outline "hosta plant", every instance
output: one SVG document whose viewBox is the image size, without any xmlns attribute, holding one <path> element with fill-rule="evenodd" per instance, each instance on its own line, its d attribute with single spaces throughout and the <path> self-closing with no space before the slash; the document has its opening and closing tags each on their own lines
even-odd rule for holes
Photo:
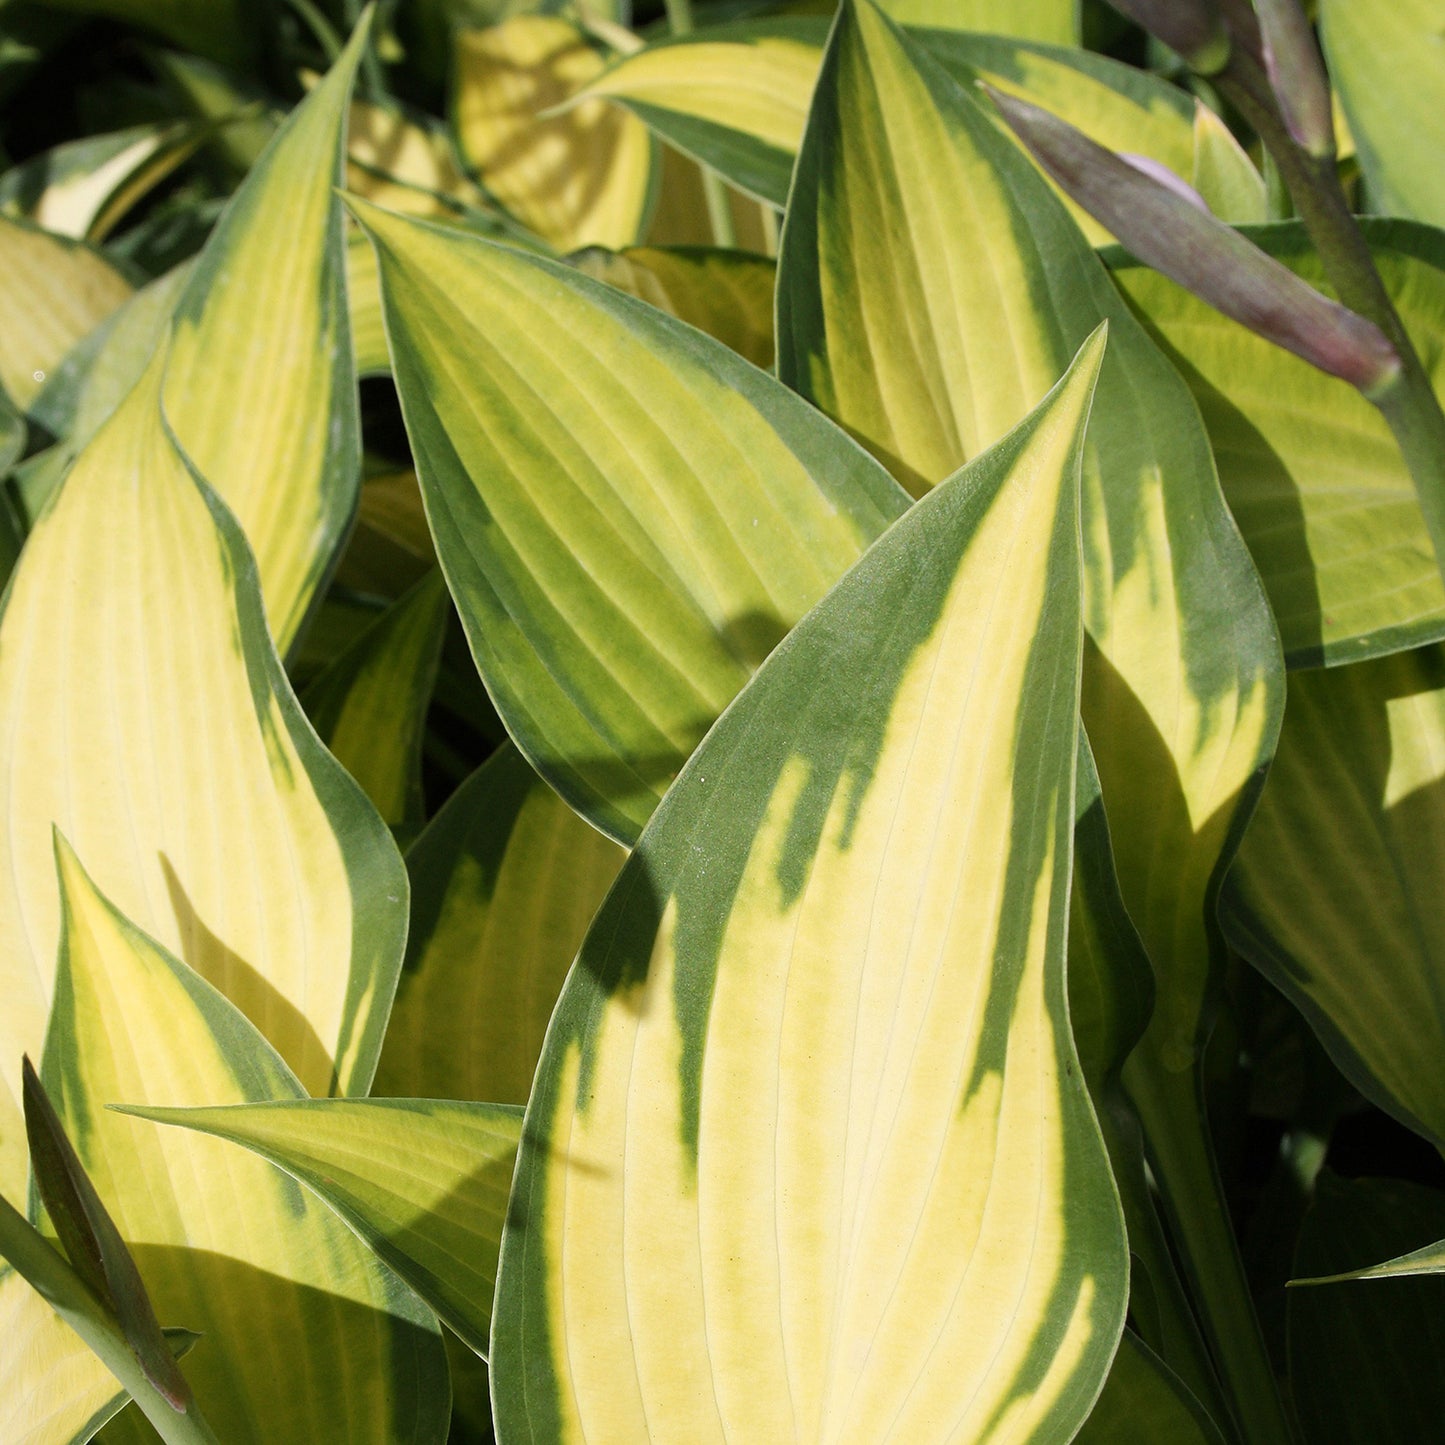
<svg viewBox="0 0 1445 1445">
<path fill-rule="evenodd" d="M 0 1437 L 9 1442 L 770 1442 L 1246 1445 L 1437 1438 L 1445 1232 L 1445 276 L 1439 20 L 1425 0 L 874 0 L 781 4 L 407 0 L 252 6 L 233 0 L 9 0 L 0 13 L 0 1059 Z"/>
</svg>

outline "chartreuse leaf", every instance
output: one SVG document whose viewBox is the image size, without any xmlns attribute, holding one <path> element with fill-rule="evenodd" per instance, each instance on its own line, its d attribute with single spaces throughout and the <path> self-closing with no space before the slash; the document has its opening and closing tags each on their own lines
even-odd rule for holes
<svg viewBox="0 0 1445 1445">
<path fill-rule="evenodd" d="M 133 1398 L 148 1417 L 162 1426 L 162 1439 L 194 1445 L 215 1445 L 215 1439 L 193 1402 L 187 1412 L 179 1415 L 146 1378 L 119 1326 L 57 1248 L 0 1195 L 0 1259 L 14 1260 L 14 1269 L 0 1263 L 0 1322 L 7 1348 L 0 1355 L 0 1426 L 9 1445 L 82 1445 Z M 167 1343 L 182 1356 L 198 1341 L 190 1331 L 168 1330 Z"/>
<path fill-rule="evenodd" d="M 693 755 L 625 865 L 565 985 L 529 1105 L 502 1257 L 491 1343 L 498 1435 L 506 1440 L 661 1439 L 1068 1439 L 1094 1403 L 1116 1345 L 1125 1303 L 1125 1242 L 1109 1170 L 1069 1035 L 1063 980 L 1081 636 L 1077 494 L 1080 441 L 1104 341 L 1098 333 L 1049 400 L 1003 443 L 904 517 L 789 635 Z"/>
<path fill-rule="evenodd" d="M 365 1092 L 373 1072 L 405 935 L 408 887 L 386 827 L 304 720 L 266 632 L 253 562 L 234 520 L 194 478 L 162 428 L 158 401 L 163 360 L 158 356 L 125 403 L 89 443 L 27 542 L 0 614 L 0 711 L 7 718 L 0 795 L 0 990 L 7 1002 L 0 1014 L 0 1120 L 15 1107 L 20 1053 L 39 1050 L 50 1005 L 59 917 L 50 835 L 56 824 L 87 854 L 88 865 L 118 905 L 252 1017 L 313 1093 Z M 23 1149 L 2 1123 L 5 1192 L 16 1198 L 24 1188 Z"/>
<path fill-rule="evenodd" d="M 84 338 L 47 375 L 47 380 L 28 408 L 34 419 L 64 441 L 67 455 L 72 457 L 125 398 L 159 348 L 164 349 L 171 314 L 192 267 L 188 261 L 170 270 L 130 295 L 111 315 Z"/>
<path fill-rule="evenodd" d="M 1437 159 L 1445 140 L 1445 122 L 1434 100 L 1445 80 L 1445 49 L 1441 43 L 1441 16 L 1435 0 L 1322 0 L 1319 17 L 1324 48 L 1364 173 L 1371 210 L 1445 226 L 1445 181 Z"/>
<path fill-rule="evenodd" d="M 26 409 L 52 371 L 78 341 L 84 338 L 131 295 L 132 285 L 98 252 L 68 238 L 50 234 L 27 223 L 0 215 L 0 333 L 5 339 L 0 351 L 0 385 L 20 407 Z"/>
<path fill-rule="evenodd" d="M 1371 1445 L 1378 1441 L 1427 1441 L 1437 1434 L 1445 1405 L 1445 1374 L 1438 1368 L 1445 1340 L 1445 1282 L 1437 1278 L 1409 1278 L 1288 1291 L 1287 1304 L 1289 1364 L 1294 1396 L 1306 1439 L 1313 1445 Z M 1394 1179 L 1342 1180 L 1326 1169 L 1318 1180 L 1314 1202 L 1301 1228 L 1295 1259 L 1297 1275 L 1335 1274 L 1445 1234 L 1445 1196 L 1438 1190 Z"/>
<path fill-rule="evenodd" d="M 451 117 L 460 156 L 488 194 L 519 220 L 561 251 L 587 245 L 624 246 L 639 240 L 652 199 L 655 150 L 645 125 L 598 102 L 583 101 L 543 120 L 542 115 L 569 101 L 606 66 L 605 56 L 579 27 L 556 16 L 517 15 L 494 27 L 457 31 Z"/>
<path fill-rule="evenodd" d="M 588 87 L 588 94 L 607 95 L 627 106 L 665 139 L 723 173 L 732 183 L 776 206 L 784 206 L 822 55 L 826 26 L 809 18 L 711 27 L 684 38 L 664 40 L 621 59 Z M 1083 51 L 951 30 L 916 31 L 915 38 L 962 84 L 980 77 L 1058 113 L 1106 147 L 1145 155 L 1188 179 L 1198 172 L 1208 187 L 1207 197 L 1227 219 L 1262 219 L 1263 181 L 1224 127 L 1197 120 L 1201 109 L 1176 88 L 1141 71 Z M 1108 238 L 1102 227 L 1070 205 L 1092 240 Z M 1202 173 L 1199 158 L 1200 144 L 1210 147 Z"/>
<path fill-rule="evenodd" d="M 302 698 L 309 719 L 332 754 L 361 785 L 383 819 L 392 826 L 419 826 L 424 817 L 421 771 L 421 749 L 425 724 L 451 604 L 441 574 L 435 569 L 391 606 L 360 638 L 307 686 Z"/>
<path fill-rule="evenodd" d="M 422 125 L 395 106 L 357 100 L 350 105 L 347 141 L 347 189 L 387 208 L 438 218 L 454 217 L 464 209 L 485 207 L 485 197 L 461 171 L 445 129 Z"/>
<path fill-rule="evenodd" d="M 1220 494 L 1208 441 L 1187 388 L 1121 303 L 1092 250 L 1037 172 L 964 91 L 871 5 L 846 3 L 834 30 L 796 174 L 779 264 L 779 373 L 865 441 L 918 493 L 999 437 L 1037 402 L 1078 343 L 1106 317 L 1112 332 L 1084 462 L 1085 656 L 1083 715 L 1095 753 L 1123 898 L 1158 974 L 1153 1017 L 1123 1076 L 1152 1148 L 1173 1150 L 1156 1171 L 1166 1198 L 1213 1209 L 1212 1176 L 1194 1097 L 1194 1070 L 1217 960 L 1211 926 L 1214 892 L 1277 729 L 1283 691 L 1277 639 L 1261 586 Z M 1262 1400 L 1261 1417 L 1276 1414 L 1262 1350 L 1254 1350 L 1249 1298 L 1195 1230 L 1185 1240 L 1199 1249 L 1227 1301 L 1210 1298 L 1211 1339 L 1227 1354 L 1240 1393 Z"/>
<path fill-rule="evenodd" d="M 933 26 L 971 32 L 988 32 L 1069 46 L 1079 44 L 1079 0 L 884 0 L 882 7 L 897 23 L 913 26 Z"/>
<path fill-rule="evenodd" d="M 390 365 L 385 334 L 375 253 L 364 235 L 354 234 L 348 237 L 346 255 L 348 310 L 355 369 L 358 376 L 385 375 Z"/>
<path fill-rule="evenodd" d="M 522 1122 L 520 1106 L 418 1099 L 368 1099 L 364 1100 L 307 1100 L 215 1108 L 125 1110 L 160 1123 L 177 1125 L 238 1143 L 278 1166 L 320 1196 L 478 1355 L 487 1356 L 498 1253 Z"/>
<path fill-rule="evenodd" d="M 586 274 L 638 298 L 708 333 L 760 368 L 770 369 L 774 359 L 773 321 L 775 264 L 770 258 L 734 250 L 709 248 L 672 248 L 649 246 L 610 252 L 600 248 L 584 250 L 566 259 Z"/>
<path fill-rule="evenodd" d="M 1222 219 L 1244 221 L 1263 220 L 1265 183 L 1247 155 L 1213 113 L 1179 89 L 1146 72 L 1082 50 L 1020 44 L 1003 38 L 936 31 L 918 33 L 913 37 L 960 83 L 981 78 L 1000 91 L 1023 98 L 1061 117 L 1107 149 L 1155 161 L 1186 182 L 1197 178 L 1203 185 L 1203 197 Z M 1065 196 L 1066 206 L 1091 242 L 1098 245 L 1111 238 L 1106 228 Z"/>
<path fill-rule="evenodd" d="M 113 1100 L 144 1107 L 185 1106 L 201 1099 L 214 1106 L 303 1099 L 300 1082 L 246 1019 L 195 972 L 138 931 L 99 892 L 63 841 L 57 848 L 64 919 L 44 1077 L 84 1165 L 135 1257 L 160 1316 L 183 1320 L 205 1336 L 185 1368 L 196 1399 L 221 1440 L 228 1442 L 342 1439 L 352 1442 L 439 1442 L 446 1436 L 445 1358 L 435 1320 L 331 1211 L 265 1163 L 193 1133 L 163 1129 L 103 1107 Z"/>
<path fill-rule="evenodd" d="M 395 376 L 440 559 L 484 679 L 513 738 L 540 773 L 590 821 L 622 842 L 634 839 L 681 763 L 769 650 L 907 503 L 886 473 L 806 404 L 723 346 L 656 310 L 557 263 L 356 203 L 378 249 Z"/>
<path fill-rule="evenodd" d="M 1280 702 L 1276 645 L 1258 581 L 1220 499 L 1207 441 L 1186 388 L 1123 307 L 1090 250 L 1039 177 L 974 104 L 871 6 L 848 5 L 835 32 L 800 164 L 780 262 L 779 374 L 844 422 L 919 492 L 1000 435 L 1040 397 L 1076 342 L 1106 316 L 1113 330 L 1085 461 L 1084 519 L 1087 623 L 1093 643 L 1086 666 L 1084 706 L 1109 812 L 1124 898 L 1161 970 L 1159 1025 L 1180 1068 L 1191 1055 L 1207 964 L 1204 902 L 1243 787 L 1269 752 Z"/>
<path fill-rule="evenodd" d="M 620 59 L 587 86 L 586 95 L 617 100 L 672 145 L 720 173 L 746 193 L 780 208 L 786 204 L 793 165 L 816 79 L 825 26 L 803 18 L 711 27 L 694 36 L 665 40 Z"/>
<path fill-rule="evenodd" d="M 22 1067 L 25 1122 L 36 1193 L 47 1218 L 74 1269 L 117 1324 L 148 1381 L 175 1413 L 185 1414 L 192 1402 L 191 1390 L 175 1362 L 133 1258 L 100 1199 L 27 1056 Z"/>
<path fill-rule="evenodd" d="M 1440 997 L 1445 906 L 1438 880 L 1445 863 L 1445 648 L 1437 645 L 1339 669 L 1293 673 L 1277 756 L 1226 886 L 1223 914 L 1230 940 L 1302 1009 L 1341 1071 L 1368 1097 L 1440 1146 L 1445 1144 L 1445 1076 L 1438 1064 L 1445 1047 L 1445 1006 Z"/>
<path fill-rule="evenodd" d="M 269 625 L 282 653 L 288 649 L 350 523 L 357 497 L 360 436 L 354 372 L 347 320 L 342 216 L 334 189 L 341 179 L 348 96 L 370 23 L 363 19 L 334 68 L 285 122 L 224 213 L 192 270 L 174 312 L 164 390 L 165 413 L 183 450 L 236 515 L 257 557 Z M 286 216 L 286 245 L 277 246 L 276 216 Z"/>
<path fill-rule="evenodd" d="M 1190 385 L 1210 433 L 1221 482 L 1268 591 L 1290 665 L 1350 662 L 1445 636 L 1445 593 L 1409 472 L 1381 415 L 1355 389 L 1268 343 L 1154 271 L 1113 250 L 1107 255 L 1115 282 Z M 1438 230 L 1408 222 L 1367 220 L 1362 223 L 1384 283 L 1431 372 L 1437 391 L 1445 394 L 1445 251 Z M 1301 223 L 1292 222 L 1244 231 L 1247 237 L 1313 285 L 1324 284 L 1323 267 Z"/>
<path fill-rule="evenodd" d="M 410 1097 L 472 1099 L 525 1104 L 548 1023 L 565 975 L 626 853 L 572 812 L 507 743 L 463 784 L 407 852 L 413 903 L 407 954 L 377 1073 L 375 1093 Z"/>
</svg>

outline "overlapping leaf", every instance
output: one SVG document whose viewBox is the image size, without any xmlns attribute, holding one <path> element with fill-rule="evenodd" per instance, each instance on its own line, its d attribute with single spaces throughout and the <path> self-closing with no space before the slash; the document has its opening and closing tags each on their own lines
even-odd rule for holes
<svg viewBox="0 0 1445 1445">
<path fill-rule="evenodd" d="M 1080 339 L 1105 316 L 1113 329 L 1085 466 L 1086 621 L 1093 644 L 1085 665 L 1084 712 L 1102 780 L 1124 897 L 1161 974 L 1155 1036 L 1178 1070 L 1192 1057 L 1209 966 L 1205 904 L 1244 789 L 1270 751 L 1281 701 L 1277 646 L 1259 582 L 1221 499 L 1207 440 L 1186 387 L 1122 306 L 1083 238 L 1032 168 L 946 76 L 868 5 L 848 6 L 835 33 L 801 159 L 779 268 L 779 374 L 844 423 L 919 492 L 1000 435 L 1036 403 Z"/>
<path fill-rule="evenodd" d="M 1436 161 L 1445 140 L 1445 120 L 1434 99 L 1445 80 L 1445 49 L 1441 43 L 1440 13 L 1434 0 L 1323 0 L 1319 8 L 1322 40 L 1365 175 L 1371 209 L 1445 226 L 1445 180 Z"/>
<path fill-rule="evenodd" d="M 462 158 L 489 194 L 518 219 L 561 251 L 587 245 L 626 246 L 639 240 L 651 199 L 655 155 L 651 140 L 642 124 L 595 101 L 581 101 L 559 114 L 542 116 L 572 99 L 606 64 L 605 56 L 581 29 L 557 16 L 517 15 L 499 25 L 457 33 L 452 104 L 456 141 Z"/>
<path fill-rule="evenodd" d="M 770 369 L 774 361 L 773 316 L 775 265 L 768 257 L 720 248 L 670 248 L 649 246 L 628 248 L 617 253 L 592 248 L 567 258 L 584 273 L 645 301 L 710 334 L 759 368 Z"/>
<path fill-rule="evenodd" d="M 1289 663 L 1300 665 L 1354 661 L 1445 636 L 1445 593 L 1410 474 L 1382 417 L 1355 390 L 1256 336 L 1158 274 L 1112 251 L 1113 279 L 1188 380 L 1210 433 L 1222 485 L 1267 587 Z M 1434 229 L 1405 222 L 1365 222 L 1365 233 L 1387 288 L 1442 394 L 1445 390 L 1445 248 Z M 1316 286 L 1324 282 L 1322 265 L 1299 222 L 1246 231 L 1249 239 Z"/>
<path fill-rule="evenodd" d="M 585 1438 L 874 1440 L 891 1430 L 907 1440 L 1068 1438 L 1092 1405 L 1115 1345 L 1124 1305 L 1124 1242 L 1113 1187 L 1067 1028 L 1063 978 L 1081 634 L 1077 505 L 1079 445 L 1103 342 L 1097 335 L 1049 401 L 1005 442 L 902 519 L 790 635 L 699 748 L 647 829 L 589 935 L 554 1018 L 529 1109 L 503 1252 L 493 1333 L 493 1392 L 502 1438 L 560 1442 Z"/>
<path fill-rule="evenodd" d="M 885 0 L 882 8 L 899 24 L 947 27 L 969 32 L 991 32 L 1064 45 L 1076 45 L 1079 40 L 1079 6 L 1076 0 Z"/>
<path fill-rule="evenodd" d="M 27 407 L 52 371 L 78 341 L 84 338 L 131 295 L 132 286 L 100 253 L 78 242 L 51 234 L 20 221 L 0 215 L 0 332 L 6 340 L 0 351 L 0 385 L 21 408 Z"/>
<path fill-rule="evenodd" d="M 407 953 L 377 1073 L 375 1093 L 525 1104 L 552 1009 L 588 926 L 624 859 L 624 851 L 570 810 L 510 745 L 506 745 L 463 784 L 407 853 L 414 904 Z"/>
<path fill-rule="evenodd" d="M 334 191 L 341 179 L 348 96 L 369 25 L 361 24 L 330 74 L 283 124 L 216 226 L 177 303 L 170 338 L 164 395 L 165 413 L 183 450 L 235 513 L 256 554 L 270 628 L 284 654 L 297 632 L 345 534 L 356 504 L 360 442 L 354 370 L 347 321 L 342 216 Z M 276 215 L 286 215 L 286 245 L 276 245 Z"/>
<path fill-rule="evenodd" d="M 120 1099 L 144 1107 L 302 1099 L 301 1085 L 251 1025 L 198 975 L 135 929 L 102 897 L 63 842 L 58 851 L 64 918 L 54 1013 L 46 1047 L 44 1077 L 85 1166 L 133 1253 L 159 1313 L 203 1332 L 206 1344 L 187 1359 L 186 1372 L 200 1407 L 220 1438 L 230 1443 L 325 1439 L 432 1445 L 446 1434 L 445 1361 L 435 1320 L 330 1211 L 268 1165 L 223 1143 L 111 1112 L 103 1105 Z"/>
<path fill-rule="evenodd" d="M 235 523 L 190 473 L 161 426 L 159 356 L 123 406 L 91 441 L 31 536 L 0 615 L 0 676 L 6 768 L 0 783 L 0 934 L 6 1007 L 0 1019 L 7 1116 L 23 1050 L 39 1053 L 51 996 L 59 919 L 50 834 L 57 824 L 85 855 L 98 881 L 129 915 L 229 996 L 266 1033 L 312 1093 L 364 1091 L 371 1078 L 403 945 L 407 889 L 401 863 L 380 819 L 305 723 L 266 633 L 253 563 Z M 4 1191 L 17 1198 L 24 1189 L 23 1151 L 5 1126 Z"/>
<path fill-rule="evenodd" d="M 907 502 L 879 466 L 796 397 L 723 346 L 654 309 L 559 264 L 357 205 L 378 247 L 394 371 L 440 558 L 483 678 L 522 752 L 572 805 L 623 842 L 634 838 L 683 760 L 768 651 Z"/>
<path fill-rule="evenodd" d="M 1293 673 L 1277 757 L 1228 881 L 1224 910 L 1228 935 L 1304 1012 L 1341 1070 L 1370 1098 L 1440 1145 L 1445 1139 L 1445 1078 L 1437 1063 L 1445 1047 L 1444 955 L 1445 901 L 1438 881 L 1445 864 L 1445 649 L 1438 645 L 1337 669 Z"/>
<path fill-rule="evenodd" d="M 302 702 L 313 725 L 332 754 L 362 787 L 385 822 L 393 826 L 419 826 L 424 816 L 421 770 L 422 739 L 450 605 L 441 573 L 433 571 L 387 610 L 370 629 L 306 687 Z"/>
<path fill-rule="evenodd" d="M 481 1357 L 487 1354 L 498 1254 L 522 1120 L 521 1107 L 433 1100 L 370 1099 L 280 1102 L 215 1108 L 129 1110 L 158 1123 L 181 1126 L 240 1144 L 280 1167 L 320 1196 Z"/>
</svg>

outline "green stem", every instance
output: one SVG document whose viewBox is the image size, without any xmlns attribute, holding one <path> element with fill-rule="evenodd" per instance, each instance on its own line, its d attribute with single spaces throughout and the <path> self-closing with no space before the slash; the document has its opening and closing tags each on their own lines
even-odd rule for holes
<svg viewBox="0 0 1445 1445">
<path fill-rule="evenodd" d="M 1320 257 L 1328 281 L 1343 304 L 1376 324 L 1390 341 L 1401 359 L 1401 371 L 1382 391 L 1369 397 L 1390 427 L 1414 481 L 1421 510 L 1435 550 L 1437 565 L 1445 579 L 1445 416 L 1421 360 L 1388 293 L 1342 187 L 1333 154 L 1313 155 L 1295 143 L 1281 118 L 1265 77 L 1251 58 L 1237 51 L 1215 81 L 1255 129 L 1273 158 Z"/>
<path fill-rule="evenodd" d="M 1146 1040 L 1130 1059 L 1124 1072 L 1130 1097 L 1138 1112 L 1155 1176 L 1204 1325 L 1244 1440 L 1251 1445 L 1282 1445 L 1295 1439 L 1258 1323 L 1207 1135 L 1203 1098 L 1196 1071 L 1172 1072 L 1156 1059 Z"/>
<path fill-rule="evenodd" d="M 727 188 L 721 177 L 704 164 L 701 168 L 704 195 L 713 242 L 720 247 L 733 248 L 736 244 L 736 235 Z M 677 37 L 692 33 L 694 26 L 691 0 L 665 0 L 665 7 L 671 33 Z"/>
<path fill-rule="evenodd" d="M 1124 1211 L 1129 1247 L 1147 1284 L 1147 1297 L 1154 1310 L 1145 1309 L 1137 1273 L 1131 1286 L 1130 1317 L 1145 1342 L 1174 1371 L 1223 1430 L 1230 1426 L 1233 1418 L 1179 1275 L 1145 1178 L 1139 1121 L 1127 1099 L 1113 1093 L 1102 1101 L 1098 1114 Z"/>
</svg>

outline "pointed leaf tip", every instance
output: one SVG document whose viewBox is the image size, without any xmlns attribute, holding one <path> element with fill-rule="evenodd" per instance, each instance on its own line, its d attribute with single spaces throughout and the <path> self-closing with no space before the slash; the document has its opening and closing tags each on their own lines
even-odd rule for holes
<svg viewBox="0 0 1445 1445">
<path fill-rule="evenodd" d="M 185 1414 L 192 1396 L 156 1316 L 135 1262 L 90 1180 L 27 1054 L 22 1061 L 23 1099 L 26 1131 L 37 1190 L 72 1266 L 118 1324 L 145 1377 L 172 1409 Z M 70 858 L 75 858 L 62 838 L 58 841 Z"/>
<path fill-rule="evenodd" d="M 1367 396 L 1379 395 L 1400 374 L 1400 359 L 1388 340 L 1375 324 L 1321 295 L 1226 225 L 1049 112 L 980 83 L 1013 131 L 1056 182 L 1139 258 L 1230 317 L 1328 373 L 1353 384 Z"/>
</svg>

